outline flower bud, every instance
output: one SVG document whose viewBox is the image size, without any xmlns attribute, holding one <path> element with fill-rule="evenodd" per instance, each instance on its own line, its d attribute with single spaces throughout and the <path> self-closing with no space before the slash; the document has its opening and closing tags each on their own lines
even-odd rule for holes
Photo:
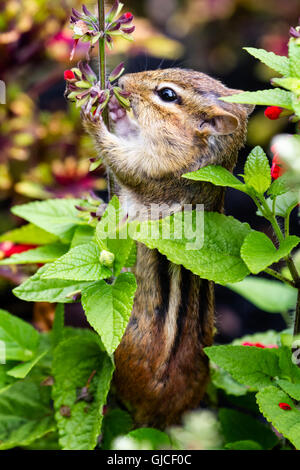
<svg viewBox="0 0 300 470">
<path fill-rule="evenodd" d="M 114 254 L 106 250 L 102 250 L 100 256 L 100 263 L 107 267 L 111 267 L 112 266 L 114 262 L 115 256 Z"/>
</svg>

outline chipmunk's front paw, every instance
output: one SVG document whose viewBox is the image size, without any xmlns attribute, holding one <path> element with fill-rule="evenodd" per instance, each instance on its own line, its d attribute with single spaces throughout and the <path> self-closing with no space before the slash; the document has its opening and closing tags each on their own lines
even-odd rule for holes
<svg viewBox="0 0 300 470">
<path fill-rule="evenodd" d="M 91 134 L 94 135 L 96 132 L 98 135 L 101 130 L 106 130 L 101 113 L 97 109 L 96 112 L 92 111 L 89 106 L 83 106 L 81 109 L 81 117 L 84 128 Z"/>
</svg>

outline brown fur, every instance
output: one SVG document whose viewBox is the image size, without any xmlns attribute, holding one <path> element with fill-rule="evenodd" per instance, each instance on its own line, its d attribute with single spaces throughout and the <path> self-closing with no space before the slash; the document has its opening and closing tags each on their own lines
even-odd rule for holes
<svg viewBox="0 0 300 470">
<path fill-rule="evenodd" d="M 219 164 L 232 171 L 237 161 L 238 151 L 244 144 L 248 114 L 253 110 L 250 106 L 221 102 L 218 97 L 237 93 L 204 74 L 190 70 L 170 69 L 144 72 L 125 76 L 120 81 L 120 85 L 129 92 L 135 121 L 127 121 L 128 133 L 124 137 L 124 131 L 118 133 L 118 127 L 120 123 L 116 123 L 116 135 L 109 132 L 101 120 L 95 120 L 89 115 L 84 116 L 84 123 L 87 129 L 94 137 L 101 154 L 112 171 L 120 187 L 119 194 L 121 202 L 135 209 L 142 209 L 139 218 L 145 218 L 152 203 L 168 204 L 171 209 L 179 204 L 205 204 L 205 210 L 222 211 L 224 191 L 208 183 L 199 183 L 181 178 L 182 174 L 210 164 Z M 194 275 L 182 267 L 173 264 L 155 250 L 139 245 L 137 263 L 135 270 L 138 286 L 131 318 L 122 341 L 115 354 L 116 370 L 114 377 L 119 396 L 132 406 L 136 422 L 140 425 L 151 425 L 163 428 L 168 425 L 179 422 L 183 412 L 198 406 L 204 394 L 209 377 L 208 362 L 202 348 L 212 344 L 214 327 L 214 301 L 213 284 Z M 166 85 L 175 89 L 181 99 L 176 103 L 165 103 L 159 99 L 156 89 Z"/>
</svg>

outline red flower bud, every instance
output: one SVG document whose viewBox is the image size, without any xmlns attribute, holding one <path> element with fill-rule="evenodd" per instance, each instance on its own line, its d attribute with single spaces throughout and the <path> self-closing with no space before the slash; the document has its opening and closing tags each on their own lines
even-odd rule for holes
<svg viewBox="0 0 300 470">
<path fill-rule="evenodd" d="M 279 407 L 283 410 L 287 411 L 292 409 L 290 405 L 286 403 L 279 403 Z"/>
<path fill-rule="evenodd" d="M 284 166 L 281 161 L 276 152 L 276 150 L 274 146 L 273 145 L 271 149 L 274 154 L 273 161 L 272 159 L 271 174 L 272 178 L 275 180 L 277 179 L 284 174 L 285 170 Z"/>
<path fill-rule="evenodd" d="M 267 118 L 271 120 L 275 120 L 279 118 L 281 113 L 282 113 L 283 109 L 277 106 L 270 106 L 265 109 L 264 113 Z"/>
<path fill-rule="evenodd" d="M 64 73 L 64 79 L 66 80 L 70 80 L 75 79 L 75 76 L 72 70 L 66 70 Z"/>
<path fill-rule="evenodd" d="M 133 14 L 130 12 L 126 12 L 124 15 L 126 19 L 130 19 L 129 18 L 133 19 Z"/>
</svg>

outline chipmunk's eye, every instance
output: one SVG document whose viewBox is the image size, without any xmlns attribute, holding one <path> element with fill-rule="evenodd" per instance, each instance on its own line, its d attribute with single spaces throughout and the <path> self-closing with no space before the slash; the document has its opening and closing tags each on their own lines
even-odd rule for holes
<svg viewBox="0 0 300 470">
<path fill-rule="evenodd" d="M 158 95 L 162 100 L 162 101 L 169 102 L 173 102 L 178 100 L 178 96 L 175 91 L 170 88 L 162 88 L 162 89 L 157 91 Z"/>
</svg>

